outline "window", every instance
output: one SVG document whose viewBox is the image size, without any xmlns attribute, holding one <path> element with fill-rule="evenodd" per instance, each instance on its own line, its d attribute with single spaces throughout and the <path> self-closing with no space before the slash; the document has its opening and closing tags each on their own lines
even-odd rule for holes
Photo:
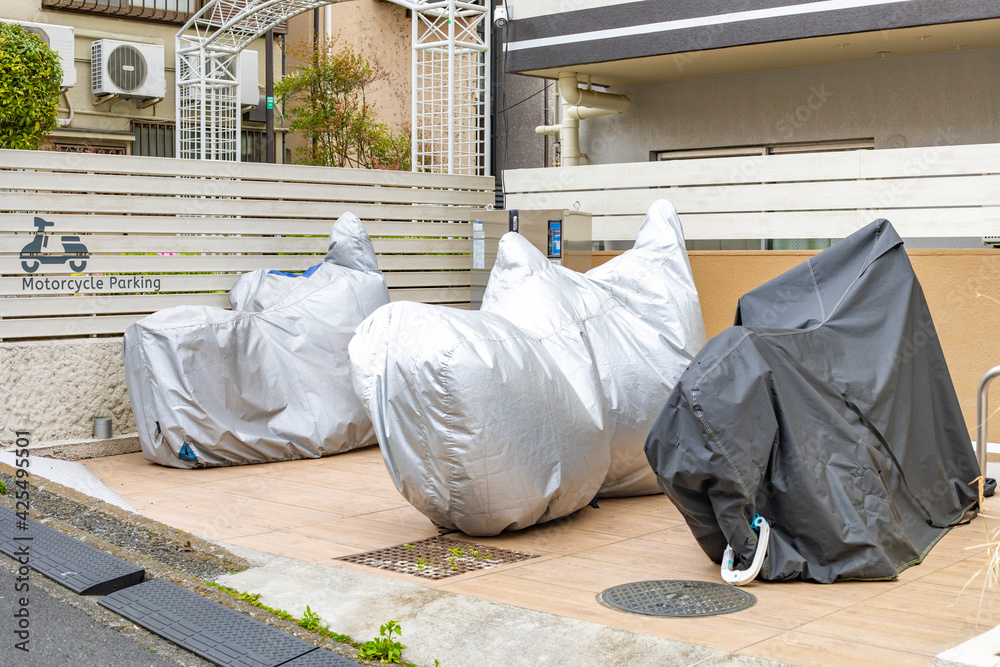
<svg viewBox="0 0 1000 667">
<path fill-rule="evenodd" d="M 150 123 L 133 121 L 133 129 L 135 136 L 135 141 L 133 147 L 133 155 L 160 157 L 174 157 L 174 125 L 165 123 Z"/>
<path fill-rule="evenodd" d="M 266 154 L 266 143 L 265 132 L 261 131 L 245 130 L 241 132 L 241 161 L 246 162 L 256 162 L 261 163 L 265 162 Z"/>
</svg>

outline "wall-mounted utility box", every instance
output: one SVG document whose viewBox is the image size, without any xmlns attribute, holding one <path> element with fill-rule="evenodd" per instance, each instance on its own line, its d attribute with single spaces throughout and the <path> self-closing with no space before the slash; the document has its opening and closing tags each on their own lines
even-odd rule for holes
<svg viewBox="0 0 1000 667">
<path fill-rule="evenodd" d="M 553 262 L 575 271 L 586 272 L 592 267 L 592 216 L 588 213 L 561 209 L 543 210 L 514 209 L 510 210 L 497 210 L 475 209 L 471 214 L 472 240 L 471 309 L 479 309 L 486 286 L 495 261 L 500 238 L 507 232 L 518 232 L 524 236 Z"/>
</svg>

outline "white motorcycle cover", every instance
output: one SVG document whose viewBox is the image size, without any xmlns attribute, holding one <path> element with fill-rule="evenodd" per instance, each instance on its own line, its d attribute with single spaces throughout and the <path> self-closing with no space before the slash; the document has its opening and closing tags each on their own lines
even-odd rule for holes
<svg viewBox="0 0 1000 667">
<path fill-rule="evenodd" d="M 396 485 L 407 500 L 437 524 L 482 537 L 569 515 L 599 496 L 643 495 L 660 490 L 642 449 L 649 429 L 678 378 L 705 342 L 704 327 L 679 220 L 673 206 L 661 200 L 650 208 L 633 249 L 584 275 L 555 265 L 518 233 L 504 235 L 479 313 L 413 303 L 398 303 L 382 308 L 362 323 L 349 346 L 352 380 L 373 421 L 383 456 Z"/>
<path fill-rule="evenodd" d="M 373 246 L 359 218 L 347 212 L 333 226 L 329 253 L 324 262 L 299 275 L 260 270 L 242 276 L 230 292 L 231 310 L 202 306 L 183 306 L 162 310 L 130 326 L 125 332 L 124 357 L 127 386 L 145 459 L 165 465 L 184 468 L 244 464 L 324 456 L 375 443 L 373 426 L 351 387 L 347 345 L 359 323 L 389 299 L 385 281 L 377 267 Z"/>
</svg>

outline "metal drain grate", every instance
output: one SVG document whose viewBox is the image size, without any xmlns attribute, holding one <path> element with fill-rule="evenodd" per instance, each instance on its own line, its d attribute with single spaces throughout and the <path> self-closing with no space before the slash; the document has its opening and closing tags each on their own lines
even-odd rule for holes
<svg viewBox="0 0 1000 667">
<path fill-rule="evenodd" d="M 637 614 L 676 617 L 691 617 L 710 616 L 735 612 L 749 608 L 756 603 L 756 598 L 742 589 L 727 585 L 697 581 L 673 580 L 654 580 L 624 584 L 607 589 L 599 595 L 598 600 L 606 606 Z"/>
<path fill-rule="evenodd" d="M 435 580 L 447 578 L 469 572 L 493 568 L 502 565 L 538 557 L 538 555 L 468 542 L 441 536 L 437 536 L 422 540 L 377 550 L 338 558 L 340 560 Z"/>
</svg>

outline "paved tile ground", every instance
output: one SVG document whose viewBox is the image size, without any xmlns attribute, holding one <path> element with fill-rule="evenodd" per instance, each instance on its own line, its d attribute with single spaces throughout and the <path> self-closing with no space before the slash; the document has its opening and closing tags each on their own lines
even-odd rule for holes
<svg viewBox="0 0 1000 667">
<path fill-rule="evenodd" d="M 799 665 L 933 665 L 935 655 L 1000 624 L 1000 591 L 982 592 L 982 576 L 961 590 L 986 561 L 984 527 L 1000 527 L 1000 516 L 954 529 L 933 549 L 923 564 L 906 570 L 896 582 L 873 582 L 754 584 L 748 588 L 759 600 L 753 608 L 735 614 L 697 619 L 650 618 L 611 610 L 595 601 L 599 592 L 612 585 L 648 579 L 694 579 L 720 582 L 718 568 L 701 552 L 677 511 L 664 496 L 601 500 L 600 509 L 586 508 L 567 518 L 497 537 L 462 539 L 540 554 L 539 558 L 435 582 L 332 560 L 336 557 L 418 540 L 438 534 L 438 530 L 397 493 L 375 447 L 321 459 L 201 470 L 171 469 L 146 462 L 139 453 L 84 461 L 87 467 L 146 516 L 205 538 L 241 545 L 284 556 L 403 579 L 421 585 L 600 624 Z"/>
</svg>

